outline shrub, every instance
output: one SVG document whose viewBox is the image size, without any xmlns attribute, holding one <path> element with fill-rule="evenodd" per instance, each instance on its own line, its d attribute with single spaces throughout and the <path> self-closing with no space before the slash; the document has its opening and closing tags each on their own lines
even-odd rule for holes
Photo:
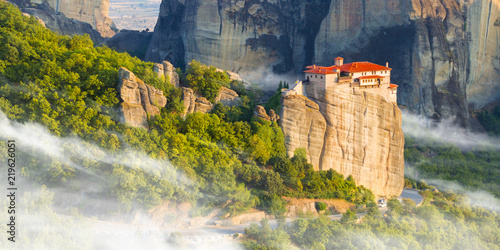
<svg viewBox="0 0 500 250">
<path fill-rule="evenodd" d="M 318 211 L 322 211 L 326 210 L 327 206 L 324 202 L 317 202 L 316 201 L 315 206 Z"/>
</svg>

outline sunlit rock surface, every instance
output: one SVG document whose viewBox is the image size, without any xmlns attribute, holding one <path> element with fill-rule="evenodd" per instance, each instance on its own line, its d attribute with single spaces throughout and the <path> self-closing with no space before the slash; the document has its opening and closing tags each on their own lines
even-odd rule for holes
<svg viewBox="0 0 500 250">
<path fill-rule="evenodd" d="M 183 94 L 182 95 L 182 100 L 185 108 L 183 115 L 196 112 L 208 113 L 214 108 L 214 104 L 209 101 L 205 98 L 196 93 L 190 88 L 182 87 Z M 227 106 L 231 106 L 238 105 L 240 100 L 238 94 L 234 91 L 225 87 L 221 87 L 217 96 L 215 100 L 216 103 L 219 102 Z"/>
<path fill-rule="evenodd" d="M 120 121 L 132 126 L 148 129 L 148 121 L 147 123 L 148 116 L 153 117 L 160 113 L 160 109 L 166 105 L 167 100 L 162 91 L 157 89 L 150 85 L 146 84 L 140 79 L 136 77 L 133 73 L 125 68 L 121 67 L 118 72 L 119 78 L 119 83 L 117 89 L 120 97 L 123 101 L 120 106 Z"/>
<path fill-rule="evenodd" d="M 395 105 L 379 95 L 362 91 L 345 86 L 336 86 L 330 87 L 326 90 L 310 85 L 306 86 L 308 98 L 301 95 L 288 95 L 283 97 L 283 105 L 280 122 L 285 138 L 285 144 L 289 155 L 293 155 L 296 148 L 306 148 L 308 161 L 312 163 L 316 170 L 324 170 L 333 169 L 345 176 L 352 175 L 358 185 L 362 185 L 372 190 L 375 195 L 382 196 L 396 196 L 401 193 L 404 183 L 404 137 L 402 129 L 402 118 L 400 109 Z"/>
<path fill-rule="evenodd" d="M 83 0 L 79 1 L 73 0 L 10 0 L 19 6 L 23 11 L 40 17 L 45 23 L 51 23 L 58 22 L 69 23 L 69 21 L 74 20 L 90 24 L 93 29 L 97 30 L 102 37 L 111 37 L 116 33 L 111 29 L 114 25 L 112 21 L 108 16 L 109 4 L 109 0 Z M 59 33 L 66 35 L 70 31 L 78 28 L 68 26 L 61 24 L 56 26 L 54 25 L 48 26 L 48 28 L 57 27 L 54 31 L 64 31 Z M 61 12 L 69 20 L 62 19 L 58 16 Z M 70 35 L 79 34 L 81 33 L 73 33 Z M 26 9 L 31 9 L 30 11 L 26 11 Z M 77 21 L 75 24 L 80 25 Z"/>
</svg>

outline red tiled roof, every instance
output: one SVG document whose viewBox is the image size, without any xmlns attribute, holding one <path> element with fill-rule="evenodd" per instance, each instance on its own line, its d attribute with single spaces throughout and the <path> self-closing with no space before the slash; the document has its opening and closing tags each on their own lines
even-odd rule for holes
<svg viewBox="0 0 500 250">
<path fill-rule="evenodd" d="M 338 70 L 334 67 L 336 66 L 325 67 L 313 65 L 311 66 L 307 66 L 308 70 L 304 71 L 306 73 L 323 74 L 336 74 Z"/>
<path fill-rule="evenodd" d="M 375 75 L 371 75 L 367 76 L 362 76 L 358 78 L 361 79 L 375 79 L 373 78 L 377 79 L 384 78 L 383 76 Z"/>
<path fill-rule="evenodd" d="M 338 66 L 333 65 L 328 67 L 313 65 L 305 67 L 309 70 L 304 71 L 305 73 L 324 74 L 332 74 L 339 70 L 342 72 L 346 72 L 350 73 L 357 72 L 374 71 L 387 70 L 393 70 L 387 67 L 369 62 L 352 62 L 354 63 L 349 63 Z"/>
<path fill-rule="evenodd" d="M 390 84 L 390 87 L 388 88 L 396 88 L 399 86 L 395 84 Z"/>
<path fill-rule="evenodd" d="M 369 62 L 353 62 L 351 63 L 343 64 L 340 68 L 342 72 L 350 72 L 348 73 L 355 72 L 374 71 L 387 70 L 391 70 L 391 68 Z"/>
<path fill-rule="evenodd" d="M 337 60 L 339 59 L 342 60 L 344 59 L 342 57 L 338 57 L 334 59 Z"/>
</svg>

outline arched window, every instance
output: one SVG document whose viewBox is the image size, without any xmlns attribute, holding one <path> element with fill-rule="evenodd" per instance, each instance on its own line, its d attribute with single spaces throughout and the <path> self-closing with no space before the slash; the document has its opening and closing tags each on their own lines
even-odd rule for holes
<svg viewBox="0 0 500 250">
<path fill-rule="evenodd" d="M 309 76 L 307 76 L 307 80 L 309 80 Z"/>
<path fill-rule="evenodd" d="M 323 79 L 323 76 L 319 77 L 322 79 Z"/>
</svg>

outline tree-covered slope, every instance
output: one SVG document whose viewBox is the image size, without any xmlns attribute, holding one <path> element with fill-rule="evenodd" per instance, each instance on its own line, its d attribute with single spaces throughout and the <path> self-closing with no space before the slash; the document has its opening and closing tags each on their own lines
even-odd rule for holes
<svg viewBox="0 0 500 250">
<path fill-rule="evenodd" d="M 271 212 L 282 213 L 281 195 L 293 195 L 313 197 L 342 197 L 360 204 L 372 199 L 371 191 L 356 186 L 353 181 L 333 172 L 314 172 L 311 165 L 299 158 L 289 160 L 285 152 L 283 134 L 277 124 L 251 117 L 256 99 L 252 90 L 244 90 L 236 83 L 231 83 L 241 96 L 241 107 L 227 107 L 217 104 L 211 114 L 196 113 L 181 117 L 180 91 L 153 73 L 151 63 L 144 62 L 125 53 L 118 53 L 106 47 L 95 47 L 87 36 L 66 37 L 57 35 L 41 26 L 36 19 L 23 16 L 18 9 L 2 1 L 0 8 L 0 107 L 7 117 L 23 124 L 39 123 L 48 129 L 52 135 L 63 139 L 76 138 L 86 147 L 77 147 L 69 140 L 62 144 L 62 154 L 68 154 L 72 164 L 27 148 L 19 153 L 26 163 L 21 173 L 28 179 L 52 188 L 64 185 L 82 186 L 88 182 L 97 183 L 102 182 L 97 176 L 104 178 L 106 184 L 98 194 L 120 202 L 119 210 L 128 210 L 134 207 L 149 208 L 159 205 L 164 201 L 190 202 L 204 208 L 220 207 L 231 213 L 238 213 L 253 207 L 259 206 Z M 161 114 L 150 120 L 150 131 L 129 127 L 118 122 L 117 108 L 120 101 L 116 90 L 118 67 L 125 67 L 149 84 L 163 90 L 168 99 L 167 107 L 162 109 Z M 202 72 L 198 70 L 189 70 L 180 78 L 188 85 L 213 100 L 216 87 L 229 84 L 226 79 L 210 71 Z M 97 153 L 115 159 L 124 152 L 133 152 L 159 162 L 159 170 L 147 171 L 132 159 L 125 158 L 119 161 L 107 161 L 86 157 Z M 187 189 L 172 179 L 169 165 L 187 177 L 192 184 Z M 1 141 L 0 146 L 5 149 L 6 143 Z"/>
</svg>

